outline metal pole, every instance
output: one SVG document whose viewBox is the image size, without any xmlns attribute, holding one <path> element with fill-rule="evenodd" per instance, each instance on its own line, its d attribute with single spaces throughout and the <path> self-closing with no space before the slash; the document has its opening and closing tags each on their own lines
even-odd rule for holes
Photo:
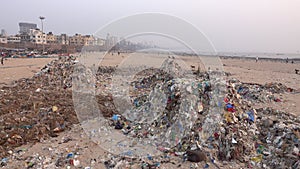
<svg viewBox="0 0 300 169">
<path fill-rule="evenodd" d="M 43 50 L 42 51 L 42 56 L 44 52 L 44 38 L 43 25 L 43 20 L 46 18 L 42 16 L 40 16 L 39 19 L 41 20 L 42 30 L 42 46 Z"/>
<path fill-rule="evenodd" d="M 42 49 L 43 47 L 42 56 L 44 53 L 44 39 L 43 26 L 43 20 L 41 18 L 42 28 Z"/>
</svg>

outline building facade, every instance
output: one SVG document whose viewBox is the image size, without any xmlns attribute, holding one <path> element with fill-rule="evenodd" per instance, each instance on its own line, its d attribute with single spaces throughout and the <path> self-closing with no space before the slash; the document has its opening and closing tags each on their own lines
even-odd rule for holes
<svg viewBox="0 0 300 169">
<path fill-rule="evenodd" d="M 64 45 L 68 45 L 69 43 L 69 38 L 66 34 L 62 34 L 58 36 L 57 39 L 58 43 Z"/>
<path fill-rule="evenodd" d="M 30 35 L 25 33 L 21 34 L 20 33 L 21 41 L 22 42 L 31 42 Z"/>
<path fill-rule="evenodd" d="M 58 42 L 58 40 L 56 39 L 58 39 L 56 35 L 55 35 L 51 32 L 49 32 L 46 37 L 46 40 L 47 44 L 57 44 Z"/>
<path fill-rule="evenodd" d="M 46 44 L 47 42 L 47 38 L 46 34 L 41 31 L 38 29 L 30 29 L 30 33 L 29 34 L 30 38 L 30 42 L 37 44 L 44 44 L 42 43 Z"/>
<path fill-rule="evenodd" d="M 19 36 L 8 36 L 7 39 L 7 43 L 20 43 L 21 41 L 21 37 Z"/>
<path fill-rule="evenodd" d="M 69 39 L 69 44 L 72 45 L 77 45 L 75 46 L 83 44 L 82 36 L 79 34 L 75 34 L 74 36 L 70 36 Z"/>
<path fill-rule="evenodd" d="M 32 23 L 28 23 L 22 22 L 20 23 L 19 24 L 19 29 L 20 27 L 19 33 L 22 34 L 29 34 L 30 33 L 30 29 L 37 29 L 37 24 Z"/>
<path fill-rule="evenodd" d="M 94 37 L 94 45 L 99 46 L 104 46 L 105 44 L 105 39 L 97 38 Z"/>
<path fill-rule="evenodd" d="M 91 35 L 86 35 L 76 34 L 73 36 L 69 37 L 69 43 L 70 45 L 81 46 L 89 46 L 94 45 L 95 41 L 94 37 Z"/>
<path fill-rule="evenodd" d="M 84 36 L 83 37 L 83 45 L 86 46 L 93 46 L 95 44 L 95 40 L 93 36 L 91 35 L 86 35 Z"/>
<path fill-rule="evenodd" d="M 108 33 L 106 37 L 105 44 L 106 48 L 110 48 L 114 46 L 118 43 L 118 37 L 114 36 L 112 36 Z"/>
<path fill-rule="evenodd" d="M 7 37 L 0 37 L 0 43 L 3 44 L 7 44 L 8 42 L 7 41 Z"/>
</svg>

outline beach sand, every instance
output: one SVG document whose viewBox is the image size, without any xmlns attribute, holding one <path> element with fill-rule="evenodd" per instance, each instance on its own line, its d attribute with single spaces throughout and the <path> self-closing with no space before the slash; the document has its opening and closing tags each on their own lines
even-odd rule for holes
<svg viewBox="0 0 300 169">
<path fill-rule="evenodd" d="M 4 60 L 4 65 L 0 65 L 0 85 L 13 83 L 12 82 L 21 78 L 29 78 L 33 76 L 36 72 L 40 71 L 41 68 L 55 58 L 9 58 Z"/>
</svg>

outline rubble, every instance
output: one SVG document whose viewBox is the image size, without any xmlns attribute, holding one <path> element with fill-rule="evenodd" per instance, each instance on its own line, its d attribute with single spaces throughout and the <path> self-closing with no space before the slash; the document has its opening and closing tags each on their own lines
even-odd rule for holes
<svg viewBox="0 0 300 169">
<path fill-rule="evenodd" d="M 64 131 L 66 129 L 73 123 L 78 123 L 76 115 L 73 109 L 72 94 L 70 90 L 71 84 L 71 77 L 70 75 L 72 67 L 75 63 L 75 58 L 69 57 L 61 58 L 48 64 L 38 73 L 33 77 L 29 79 L 21 79 L 15 82 L 10 86 L 3 86 L 0 94 L 1 98 L 0 103 L 0 126 L 1 130 L 0 135 L 1 135 L 0 142 L 0 157 L 3 157 L 7 156 L 9 151 L 16 147 L 29 143 L 38 142 L 42 142 L 49 137 L 56 137 L 58 132 Z"/>
</svg>

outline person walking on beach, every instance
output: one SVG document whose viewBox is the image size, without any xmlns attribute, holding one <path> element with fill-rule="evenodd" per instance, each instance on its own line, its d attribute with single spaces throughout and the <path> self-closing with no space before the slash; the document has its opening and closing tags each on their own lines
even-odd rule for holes
<svg viewBox="0 0 300 169">
<path fill-rule="evenodd" d="M 256 58 L 256 64 L 258 61 L 258 55 Z"/>
<path fill-rule="evenodd" d="M 4 56 L 5 56 L 4 52 L 1 52 L 1 65 L 4 65 Z"/>
<path fill-rule="evenodd" d="M 1 56 L 1 65 L 4 65 L 4 56 Z"/>
</svg>

